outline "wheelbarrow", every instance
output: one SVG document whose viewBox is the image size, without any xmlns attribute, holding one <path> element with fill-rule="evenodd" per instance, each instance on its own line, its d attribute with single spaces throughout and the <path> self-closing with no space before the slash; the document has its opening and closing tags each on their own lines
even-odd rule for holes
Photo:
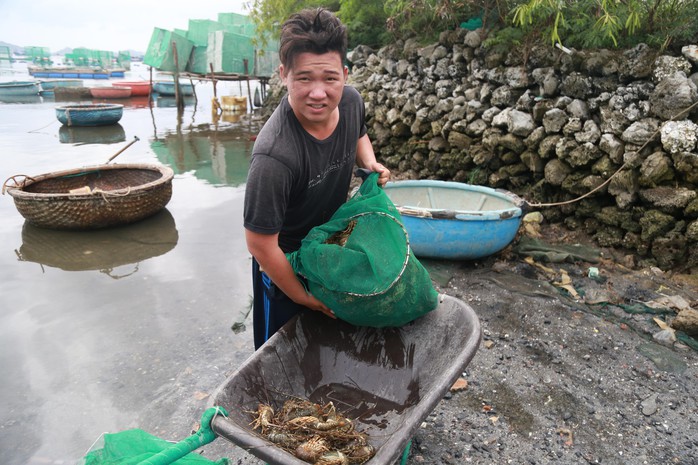
<svg viewBox="0 0 698 465">
<path fill-rule="evenodd" d="M 337 320 L 332 320 L 317 312 L 306 312 L 288 323 L 274 335 L 223 383 L 211 399 L 211 404 L 226 409 L 229 416 L 216 415 L 211 421 L 211 428 L 216 435 L 228 440 L 271 465 L 308 465 L 301 460 L 269 441 L 251 426 L 252 416 L 261 402 L 278 409 L 290 398 L 306 399 L 319 404 L 333 403 L 343 416 L 352 419 L 357 429 L 365 433 L 376 452 L 367 465 L 392 464 L 403 454 L 416 431 L 461 374 L 474 355 L 481 341 L 481 331 L 479 321 L 472 308 L 458 299 L 443 295 L 437 309 L 400 328 L 381 328 L 359 327 Z"/>
</svg>

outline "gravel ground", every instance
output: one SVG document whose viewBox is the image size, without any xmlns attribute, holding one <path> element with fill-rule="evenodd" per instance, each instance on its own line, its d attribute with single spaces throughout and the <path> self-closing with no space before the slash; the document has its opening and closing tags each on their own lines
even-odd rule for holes
<svg viewBox="0 0 698 465">
<path fill-rule="evenodd" d="M 672 274 L 649 268 L 630 269 L 619 264 L 632 262 L 632 257 L 614 256 L 614 252 L 602 251 L 601 263 L 529 263 L 511 252 L 481 262 L 425 263 L 439 283 L 439 290 L 469 303 L 479 316 L 483 330 L 483 343 L 463 375 L 468 387 L 458 391 L 452 390 L 430 415 L 413 441 L 409 463 L 448 464 L 472 463 L 477 464 L 698 464 L 698 352 L 685 343 L 661 344 L 652 339 L 661 330 L 654 318 L 666 321 L 673 313 L 629 313 L 629 308 L 648 308 L 639 302 L 654 302 L 662 296 L 681 296 L 695 308 L 698 288 L 695 275 Z M 569 244 L 579 238 L 553 228 L 543 234 Z M 567 290 L 553 284 L 563 282 L 564 271 L 569 278 Z M 599 276 L 589 278 L 589 267 L 598 267 Z"/>
</svg>

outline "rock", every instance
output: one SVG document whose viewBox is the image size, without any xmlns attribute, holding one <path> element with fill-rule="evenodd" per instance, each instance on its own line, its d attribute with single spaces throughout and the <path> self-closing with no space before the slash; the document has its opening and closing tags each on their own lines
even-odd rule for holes
<svg viewBox="0 0 698 465">
<path fill-rule="evenodd" d="M 621 81 L 626 82 L 631 82 L 651 76 L 652 70 L 652 66 L 658 53 L 645 44 L 640 44 L 635 47 L 623 53 L 618 71 Z"/>
<path fill-rule="evenodd" d="M 632 124 L 624 131 L 621 137 L 623 141 L 640 146 L 641 146 L 655 139 L 659 136 L 659 121 L 652 118 L 647 118 Z"/>
<path fill-rule="evenodd" d="M 563 95 L 578 99 L 584 99 L 589 97 L 592 93 L 593 88 L 590 78 L 579 73 L 572 73 L 564 78 L 560 86 L 560 93 Z"/>
<path fill-rule="evenodd" d="M 688 240 L 694 242 L 698 242 L 698 221 L 692 221 L 687 227 L 686 236 Z"/>
<path fill-rule="evenodd" d="M 657 401 L 658 395 L 654 394 L 642 401 L 641 406 L 643 415 L 650 416 L 656 413 L 658 409 L 657 406 Z"/>
<path fill-rule="evenodd" d="M 655 60 L 653 73 L 652 75 L 654 83 L 658 83 L 665 78 L 669 77 L 678 72 L 689 75 L 691 71 L 691 63 L 686 59 L 682 57 L 676 57 L 661 55 Z"/>
<path fill-rule="evenodd" d="M 662 152 L 654 152 L 643 161 L 640 170 L 640 176 L 639 180 L 641 185 L 652 187 L 660 185 L 665 182 L 673 180 L 674 175 L 672 161 L 667 155 Z"/>
<path fill-rule="evenodd" d="M 566 163 L 558 159 L 554 159 L 545 165 L 544 172 L 546 182 L 554 186 L 561 186 L 568 175 L 572 172 L 572 168 Z"/>
<path fill-rule="evenodd" d="M 369 56 L 375 52 L 373 49 L 365 45 L 358 45 L 352 50 L 347 52 L 347 60 L 351 63 L 357 66 L 361 66 L 365 65 Z"/>
<path fill-rule="evenodd" d="M 642 228 L 641 239 L 646 242 L 650 242 L 656 238 L 664 236 L 668 232 L 674 227 L 676 221 L 674 217 L 672 216 L 657 210 L 648 210 L 645 214 L 639 221 L 640 225 Z"/>
<path fill-rule="evenodd" d="M 686 117 L 686 110 L 698 100 L 698 89 L 695 83 L 687 78 L 685 74 L 679 72 L 671 76 L 665 78 L 659 83 L 650 97 L 651 113 L 660 118 L 669 120 Z"/>
<path fill-rule="evenodd" d="M 465 36 L 463 42 L 465 46 L 472 48 L 477 48 L 481 46 L 482 39 L 478 31 L 469 31 Z"/>
<path fill-rule="evenodd" d="M 672 156 L 673 163 L 677 173 L 677 177 L 678 177 L 693 185 L 698 184 L 698 154 L 694 153 L 682 152 Z"/>
<path fill-rule="evenodd" d="M 652 207 L 668 213 L 679 213 L 689 205 L 692 201 L 698 197 L 697 191 L 684 188 L 659 187 L 655 188 L 640 190 L 639 193 L 641 199 Z"/>
<path fill-rule="evenodd" d="M 599 148 L 610 156 L 611 160 L 617 163 L 621 163 L 624 150 L 624 145 L 622 141 L 617 137 L 612 134 L 604 134 L 600 136 L 599 144 Z"/>
<path fill-rule="evenodd" d="M 548 134 L 559 133 L 568 121 L 568 115 L 562 110 L 555 108 L 544 113 L 543 119 L 543 126 Z"/>
<path fill-rule="evenodd" d="M 663 148 L 672 154 L 683 152 L 691 152 L 695 149 L 698 138 L 698 125 L 689 120 L 683 120 L 681 121 L 668 121 L 662 124 L 661 129 L 661 140 Z"/>
<path fill-rule="evenodd" d="M 574 135 L 576 141 L 580 143 L 587 143 L 596 144 L 599 140 L 601 136 L 601 132 L 599 128 L 596 123 L 592 120 L 588 120 L 584 122 L 584 125 L 581 131 Z"/>
<path fill-rule="evenodd" d="M 672 321 L 671 324 L 672 328 L 684 332 L 690 336 L 694 337 L 698 337 L 698 311 L 691 309 L 682 309 Z"/>
<path fill-rule="evenodd" d="M 695 65 L 698 65 L 698 45 L 687 45 L 682 47 L 681 51 L 683 56 L 689 61 Z"/>
<path fill-rule="evenodd" d="M 591 162 L 601 157 L 601 153 L 597 146 L 589 142 L 585 142 L 580 144 L 570 152 L 567 157 L 560 157 L 565 158 L 572 167 L 580 167 L 588 165 Z"/>
</svg>

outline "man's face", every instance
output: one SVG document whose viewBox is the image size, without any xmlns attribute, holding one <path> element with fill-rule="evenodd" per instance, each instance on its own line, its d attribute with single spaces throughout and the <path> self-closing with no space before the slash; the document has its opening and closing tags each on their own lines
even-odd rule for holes
<svg viewBox="0 0 698 465">
<path fill-rule="evenodd" d="M 287 88 L 289 101 L 296 115 L 304 127 L 319 126 L 331 122 L 331 118 L 341 99 L 348 72 L 347 68 L 343 64 L 339 53 L 333 52 L 322 54 L 315 54 L 307 52 L 297 55 L 294 60 L 292 68 L 280 67 L 280 73 L 284 84 Z"/>
</svg>

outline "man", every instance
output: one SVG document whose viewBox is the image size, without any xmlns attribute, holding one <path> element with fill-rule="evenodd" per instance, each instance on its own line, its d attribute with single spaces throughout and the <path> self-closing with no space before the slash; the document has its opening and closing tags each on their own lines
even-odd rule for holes
<svg viewBox="0 0 698 465">
<path fill-rule="evenodd" d="M 389 170 L 376 161 L 371 142 L 366 132 L 364 103 L 355 88 L 345 86 L 348 73 L 345 63 L 347 45 L 346 28 L 332 13 L 324 9 L 308 9 L 291 16 L 282 26 L 279 54 L 281 64 L 278 71 L 288 92 L 258 135 L 253 151 L 245 196 L 244 223 L 247 246 L 253 257 L 253 277 L 254 299 L 253 318 L 255 349 L 259 347 L 288 320 L 304 309 L 319 311 L 334 318 L 332 310 L 309 293 L 294 272 L 284 253 L 299 249 L 302 240 L 313 227 L 327 222 L 340 205 L 346 201 L 354 165 L 380 173 L 379 182 L 383 186 L 390 176 Z"/>
</svg>

